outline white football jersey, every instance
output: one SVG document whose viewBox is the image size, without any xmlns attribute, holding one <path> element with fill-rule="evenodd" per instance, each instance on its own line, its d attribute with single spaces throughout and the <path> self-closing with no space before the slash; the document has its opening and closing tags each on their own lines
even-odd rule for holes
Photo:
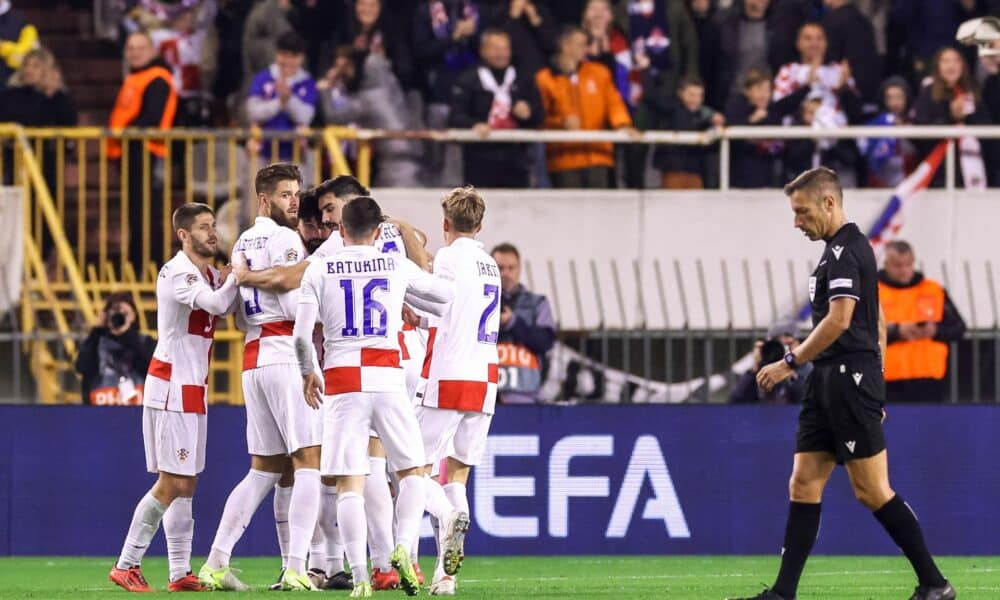
<svg viewBox="0 0 1000 600">
<path fill-rule="evenodd" d="M 157 343 L 144 385 L 144 406 L 171 411 L 203 414 L 207 413 L 207 383 L 212 345 L 218 317 L 194 307 L 196 297 L 203 292 L 212 292 L 222 285 L 218 271 L 211 267 L 203 275 L 184 252 L 180 251 L 161 268 L 157 281 Z"/>
<path fill-rule="evenodd" d="M 401 231 L 395 224 L 388 222 L 383 222 L 379 227 L 379 235 L 374 244 L 377 250 L 383 253 L 398 253 L 407 258 L 407 254 Z"/>
<path fill-rule="evenodd" d="M 402 306 L 408 290 L 434 302 L 443 302 L 450 299 L 450 284 L 425 272 L 405 257 L 381 252 L 372 246 L 348 246 L 336 254 L 312 262 L 302 278 L 300 302 L 319 305 L 318 313 L 324 329 L 324 345 L 323 364 L 327 395 L 355 392 L 406 392 L 405 379 L 400 364 L 399 333 L 402 327 Z"/>
<path fill-rule="evenodd" d="M 241 307 L 242 317 L 247 329 L 243 366 L 244 370 L 272 364 L 296 363 L 292 334 L 298 297 L 298 289 L 283 293 L 274 293 L 247 286 L 240 286 Z M 239 236 L 232 253 L 242 252 L 246 258 L 248 268 L 253 271 L 279 266 L 290 266 L 298 263 L 305 258 L 305 249 L 298 233 L 266 217 L 257 217 L 254 225 Z"/>
<path fill-rule="evenodd" d="M 498 356 L 496 346 L 499 328 L 500 298 L 501 292 L 499 270 L 493 258 L 484 251 L 482 243 L 469 238 L 460 238 L 438 251 L 434 259 L 434 272 L 454 281 L 454 299 L 442 316 L 429 318 L 429 334 L 425 359 L 417 395 L 422 406 L 494 414 L 498 376 Z"/>
<path fill-rule="evenodd" d="M 343 239 L 339 231 L 334 231 L 307 259 L 313 261 L 327 257 L 343 249 L 344 247 Z"/>
</svg>

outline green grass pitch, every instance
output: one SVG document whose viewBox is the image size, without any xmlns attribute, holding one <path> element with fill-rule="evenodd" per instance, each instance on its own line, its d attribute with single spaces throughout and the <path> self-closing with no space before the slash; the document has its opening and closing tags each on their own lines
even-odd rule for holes
<svg viewBox="0 0 1000 600">
<path fill-rule="evenodd" d="M 460 573 L 458 597 L 512 600 L 516 598 L 654 598 L 676 600 L 720 600 L 729 595 L 757 593 L 763 584 L 772 582 L 778 563 L 777 557 L 705 557 L 683 556 L 642 557 L 470 557 Z M 112 558 L 18 557 L 0 559 L 0 597 L 4 599 L 73 599 L 125 598 L 127 594 L 106 580 Z M 903 557 L 816 557 L 809 559 L 798 600 L 905 600 L 910 596 L 916 581 Z M 1000 599 L 1000 557 L 942 557 L 938 563 L 957 588 L 960 600 Z M 244 581 L 254 588 L 253 592 L 231 596 L 275 597 L 264 588 L 276 578 L 278 564 L 276 558 L 253 558 L 234 561 Z M 144 572 L 154 589 L 166 591 L 166 558 L 152 557 L 144 561 Z M 377 598 L 406 598 L 401 591 L 375 593 Z M 426 573 L 431 573 L 432 563 L 421 562 Z M 326 592 L 346 599 L 348 592 Z M 195 570 L 204 562 L 200 558 L 194 561 Z"/>
</svg>

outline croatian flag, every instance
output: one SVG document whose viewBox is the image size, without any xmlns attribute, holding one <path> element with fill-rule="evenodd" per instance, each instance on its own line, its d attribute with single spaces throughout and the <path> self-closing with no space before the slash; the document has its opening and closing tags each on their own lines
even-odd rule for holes
<svg viewBox="0 0 1000 600">
<path fill-rule="evenodd" d="M 895 239 L 903 226 L 906 208 L 928 187 L 945 156 L 948 141 L 942 141 L 934 149 L 918 166 L 914 171 L 895 188 L 892 196 L 868 233 L 869 239 L 877 258 L 881 256 L 887 243 Z M 800 321 L 808 319 L 811 312 L 808 301 L 801 309 L 798 316 Z"/>
</svg>

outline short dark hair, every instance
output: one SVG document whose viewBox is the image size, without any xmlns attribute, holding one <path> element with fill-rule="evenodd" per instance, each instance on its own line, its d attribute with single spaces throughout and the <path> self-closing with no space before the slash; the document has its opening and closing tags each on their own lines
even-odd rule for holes
<svg viewBox="0 0 1000 600">
<path fill-rule="evenodd" d="M 821 166 L 805 171 L 796 177 L 795 179 L 784 186 L 784 193 L 790 197 L 797 191 L 801 191 L 809 193 L 815 193 L 820 191 L 825 188 L 831 188 L 837 201 L 842 203 L 842 190 L 837 173 L 831 169 Z"/>
<path fill-rule="evenodd" d="M 302 178 L 298 165 L 286 162 L 272 163 L 258 171 L 255 180 L 255 191 L 257 195 L 262 193 L 267 194 L 273 194 L 280 181 L 297 181 L 301 186 Z"/>
<path fill-rule="evenodd" d="M 104 306 L 104 312 L 109 312 L 114 305 L 120 303 L 128 304 L 132 308 L 134 312 L 138 314 L 138 309 L 131 292 L 125 291 L 118 292 L 114 292 L 107 296 Z"/>
<path fill-rule="evenodd" d="M 510 34 L 506 30 L 496 27 L 489 27 L 481 32 L 480 37 L 480 45 L 482 45 L 488 36 L 501 36 L 506 38 L 510 41 Z"/>
<path fill-rule="evenodd" d="M 503 242 L 493 247 L 490 253 L 491 256 L 498 253 L 507 254 L 513 254 L 520 262 L 520 254 L 517 248 L 512 244 L 507 242 Z"/>
<path fill-rule="evenodd" d="M 752 67 L 746 71 L 743 86 L 744 90 L 748 89 L 765 81 L 769 83 L 772 82 L 773 78 L 770 71 L 765 68 Z"/>
<path fill-rule="evenodd" d="M 172 223 L 174 230 L 182 229 L 190 231 L 194 221 L 200 214 L 206 214 L 215 215 L 214 211 L 209 205 L 198 202 L 184 203 L 176 209 L 172 216 Z"/>
<path fill-rule="evenodd" d="M 910 243 L 904 240 L 893 240 L 886 243 L 886 250 L 892 250 L 900 254 L 913 254 L 913 249 Z"/>
<path fill-rule="evenodd" d="M 305 54 L 306 49 L 304 41 L 298 33 L 294 31 L 288 31 L 278 37 L 276 44 L 276 50 L 279 52 L 285 52 L 295 54 Z"/>
<path fill-rule="evenodd" d="M 346 235 L 352 239 L 362 239 L 373 234 L 383 221 L 383 213 L 377 202 L 369 196 L 359 196 L 347 202 L 343 208 L 341 224 L 345 231 Z"/>
<path fill-rule="evenodd" d="M 332 194 L 338 198 L 350 200 L 355 197 L 372 195 L 370 190 L 360 183 L 360 181 L 354 177 L 349 175 L 341 175 L 325 181 L 315 188 L 316 197 L 318 199 L 328 194 Z"/>
<path fill-rule="evenodd" d="M 560 45 L 570 36 L 578 33 L 590 37 L 579 25 L 567 24 L 560 29 L 557 40 L 558 45 Z"/>
<path fill-rule="evenodd" d="M 704 84 L 701 79 L 695 76 L 686 75 L 681 77 L 677 85 L 677 91 L 680 92 L 689 87 L 698 87 L 705 88 Z"/>
<path fill-rule="evenodd" d="M 318 196 L 316 193 L 316 188 L 310 188 L 299 192 L 299 207 L 298 214 L 299 220 L 321 222 L 321 214 L 319 209 Z"/>
</svg>

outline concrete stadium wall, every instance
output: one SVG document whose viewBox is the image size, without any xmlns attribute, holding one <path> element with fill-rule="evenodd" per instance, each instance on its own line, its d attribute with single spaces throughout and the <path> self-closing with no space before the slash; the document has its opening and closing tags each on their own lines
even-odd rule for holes
<svg viewBox="0 0 1000 600">
<path fill-rule="evenodd" d="M 671 192 L 512 190 L 486 190 L 487 214 L 481 238 L 488 247 L 506 240 L 519 246 L 526 260 L 525 280 L 531 287 L 550 296 L 563 329 L 665 327 L 764 328 L 777 317 L 795 310 L 806 299 L 806 281 L 823 248 L 820 243 L 811 243 L 794 227 L 788 201 L 779 190 L 748 190 Z M 996 191 L 978 192 L 931 190 L 911 202 L 901 236 L 915 245 L 917 257 L 929 276 L 943 280 L 972 328 L 993 328 L 1000 319 L 991 283 L 1000 281 L 995 225 L 1000 222 L 1000 206 Z M 427 233 L 432 251 L 442 245 L 440 200 L 444 190 L 383 190 L 374 193 L 389 214 L 409 221 Z M 866 232 L 890 198 L 891 190 L 848 190 L 845 195 L 847 215 Z"/>
<path fill-rule="evenodd" d="M 466 546 L 470 556 L 495 554 L 779 554 L 787 505 L 786 489 L 794 445 L 796 407 L 746 406 L 501 407 L 495 418 L 484 463 L 474 471 L 469 493 L 474 526 Z M 145 471 L 141 434 L 141 412 L 139 408 L 31 407 L 0 406 L 0 555 L 117 555 L 135 504 L 155 479 Z M 931 548 L 939 554 L 992 555 L 1000 551 L 1000 522 L 994 517 L 1000 502 L 1000 474 L 995 463 L 995 435 L 1000 423 L 998 406 L 891 406 L 886 427 L 894 486 L 919 515 Z M 238 407 L 211 407 L 207 465 L 195 497 L 195 554 L 207 554 L 228 492 L 246 473 L 245 412 Z M 837 470 L 824 498 L 823 528 L 815 551 L 830 554 L 899 554 L 872 516 L 854 500 L 842 468 Z M 267 498 L 235 550 L 236 556 L 278 555 L 271 503 Z M 165 550 L 161 533 L 150 550 L 161 556 Z M 431 540 L 425 539 L 424 552 L 431 552 Z"/>
</svg>

